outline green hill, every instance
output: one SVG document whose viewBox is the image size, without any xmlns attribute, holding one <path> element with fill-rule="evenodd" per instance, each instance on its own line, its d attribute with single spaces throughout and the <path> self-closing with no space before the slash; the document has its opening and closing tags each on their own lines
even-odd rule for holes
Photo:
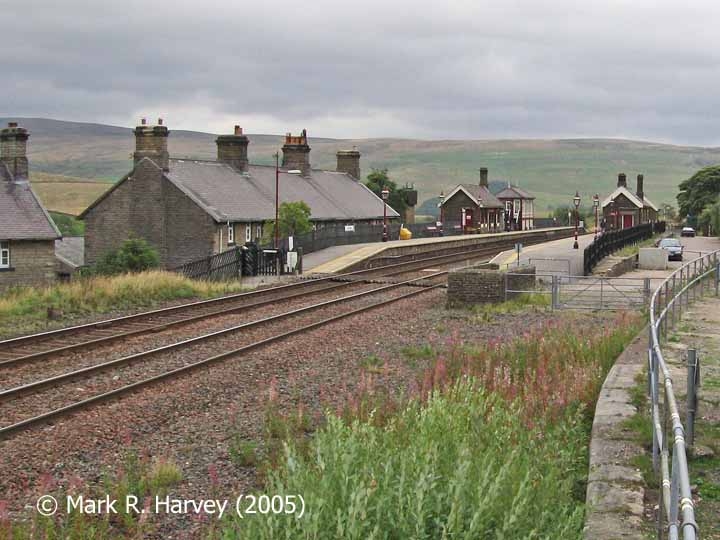
<svg viewBox="0 0 720 540">
<path fill-rule="evenodd" d="M 421 202 L 443 191 L 447 192 L 460 182 L 477 182 L 479 166 L 488 166 L 491 180 L 511 181 L 532 192 L 537 198 L 538 211 L 543 213 L 550 207 L 569 203 L 576 190 L 580 190 L 584 203 L 588 203 L 593 193 L 607 194 L 614 188 L 618 171 L 627 173 L 630 187 L 634 188 L 637 173 L 644 172 L 646 195 L 657 204 L 668 203 L 675 205 L 677 184 L 701 167 L 720 162 L 720 148 L 689 147 L 637 141 L 606 139 L 532 140 L 496 140 L 488 141 L 384 139 L 319 139 L 310 137 L 311 160 L 314 167 L 334 169 L 336 150 L 356 146 L 363 155 L 361 164 L 364 175 L 373 167 L 388 169 L 392 178 L 400 184 L 411 183 L 419 190 Z M 35 171 L 109 181 L 117 180 L 130 169 L 134 141 L 130 128 L 42 119 L 16 119 L 31 131 L 30 150 L 31 166 Z M 177 157 L 215 158 L 214 134 L 177 130 L 170 128 L 170 154 Z M 282 145 L 282 136 L 250 134 L 249 157 L 252 163 L 269 164 L 273 162 L 272 154 Z M 2 126 L 9 119 L 0 119 Z"/>
</svg>

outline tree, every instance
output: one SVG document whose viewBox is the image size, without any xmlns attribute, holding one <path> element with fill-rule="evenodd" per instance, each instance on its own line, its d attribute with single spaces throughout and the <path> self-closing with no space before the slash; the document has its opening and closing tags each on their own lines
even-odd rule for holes
<svg viewBox="0 0 720 540">
<path fill-rule="evenodd" d="M 398 213 L 402 214 L 407 207 L 407 202 L 405 198 L 405 188 L 398 189 L 397 184 L 393 181 L 389 179 L 387 169 L 372 169 L 372 171 L 367 177 L 367 181 L 365 185 L 380 198 L 382 191 L 386 186 L 389 192 L 387 204 Z"/>
<path fill-rule="evenodd" d="M 681 182 L 679 186 L 680 192 L 677 197 L 680 215 L 683 220 L 687 215 L 698 217 L 706 207 L 714 203 L 720 193 L 720 165 L 715 165 L 701 169 L 688 179 Z"/>
<path fill-rule="evenodd" d="M 285 202 L 281 204 L 278 210 L 279 222 L 279 233 L 280 237 L 296 236 L 306 234 L 312 230 L 312 223 L 310 222 L 311 210 L 309 206 L 303 201 L 297 201 L 295 202 Z M 265 244 L 272 244 L 274 240 L 275 225 L 273 220 L 265 223 L 263 227 L 263 235 L 262 242 Z"/>
<path fill-rule="evenodd" d="M 701 213 L 698 220 L 698 225 L 703 228 L 706 235 L 716 235 L 720 234 L 720 197 L 715 202 L 705 207 Z"/>
</svg>

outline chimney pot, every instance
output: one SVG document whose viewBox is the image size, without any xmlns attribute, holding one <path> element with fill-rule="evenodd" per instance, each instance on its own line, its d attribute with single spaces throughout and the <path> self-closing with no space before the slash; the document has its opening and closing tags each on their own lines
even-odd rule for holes
<svg viewBox="0 0 720 540">
<path fill-rule="evenodd" d="M 618 176 L 617 187 L 627 187 L 627 183 L 626 174 L 624 173 L 619 173 Z"/>
<path fill-rule="evenodd" d="M 141 125 L 146 125 L 147 123 L 147 122 L 146 118 L 142 118 L 141 121 Z"/>
<path fill-rule="evenodd" d="M 235 125 L 234 128 L 234 134 L 237 135 L 242 135 L 243 133 L 241 126 L 237 125 Z"/>
<path fill-rule="evenodd" d="M 8 122 L 8 127 L 11 128 L 16 128 L 18 126 L 17 122 Z"/>
<path fill-rule="evenodd" d="M 282 166 L 291 169 L 298 169 L 302 171 L 302 176 L 309 176 L 311 169 L 309 155 L 311 149 L 307 143 L 307 131 L 303 129 L 300 136 L 294 136 L 290 133 L 286 133 L 285 143 L 282 148 L 283 153 Z"/>
<path fill-rule="evenodd" d="M 158 118 L 158 125 L 162 126 L 163 124 L 163 120 L 162 118 Z"/>
</svg>

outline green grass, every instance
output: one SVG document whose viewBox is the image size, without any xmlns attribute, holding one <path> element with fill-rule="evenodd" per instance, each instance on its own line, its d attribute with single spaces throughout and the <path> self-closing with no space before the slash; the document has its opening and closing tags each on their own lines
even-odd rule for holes
<svg viewBox="0 0 720 540">
<path fill-rule="evenodd" d="M 71 236 L 84 236 L 85 230 L 85 223 L 72 216 L 55 212 L 50 212 L 51 217 L 54 222 L 64 237 Z"/>
<path fill-rule="evenodd" d="M 650 247 L 654 246 L 659 236 L 656 235 L 651 238 L 643 240 L 637 243 L 629 245 L 613 253 L 614 256 L 621 257 L 627 257 L 638 254 L 641 247 Z"/>
<path fill-rule="evenodd" d="M 273 440 L 293 432 L 264 474 L 263 493 L 304 496 L 307 514 L 301 519 L 285 515 L 230 519 L 208 537 L 225 539 L 454 538 L 532 538 L 581 539 L 582 532 L 591 410 L 608 368 L 644 322 L 641 316 L 622 313 L 600 325 L 583 325 L 573 316 L 528 332 L 507 343 L 448 343 L 441 351 L 425 346 L 401 349 L 406 359 L 429 361 L 430 365 L 419 370 L 416 394 L 394 397 L 372 386 L 351 397 L 338 416 L 330 413 L 311 439 L 294 427 L 296 414 L 275 411 L 270 422 L 275 426 L 269 434 Z"/>
<path fill-rule="evenodd" d="M 11 289 L 0 296 L 0 336 L 35 330 L 48 324 L 48 308 L 52 308 L 65 319 L 112 311 L 151 307 L 164 302 L 178 299 L 207 298 L 241 290 L 240 282 L 210 282 L 191 280 L 174 273 L 159 271 L 149 271 L 136 274 L 128 274 L 110 277 L 98 277 L 80 278 L 67 283 L 61 283 L 46 287 L 24 287 Z"/>
<path fill-rule="evenodd" d="M 332 417 L 326 428 L 317 433 L 309 453 L 300 453 L 292 446 L 287 447 L 281 468 L 270 474 L 267 491 L 282 495 L 303 495 L 307 511 L 302 519 L 284 515 L 252 517 L 228 523 L 221 537 L 264 539 L 287 538 L 339 539 L 408 538 L 483 538 L 496 537 L 579 538 L 583 523 L 583 502 L 574 496 L 585 475 L 586 428 L 578 411 L 569 412 L 561 420 L 527 429 L 520 405 L 510 405 L 464 381 L 441 395 L 437 392 L 423 405 L 413 402 L 384 428 L 357 421 L 349 424 Z"/>
</svg>

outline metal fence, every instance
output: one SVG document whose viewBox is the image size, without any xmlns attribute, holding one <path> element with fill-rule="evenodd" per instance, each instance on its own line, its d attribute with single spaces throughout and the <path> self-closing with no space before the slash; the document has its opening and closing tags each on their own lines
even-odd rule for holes
<svg viewBox="0 0 720 540">
<path fill-rule="evenodd" d="M 202 279 L 214 281 L 237 279 L 241 276 L 278 275 L 292 273 L 294 269 L 288 268 L 285 262 L 287 258 L 287 250 L 283 248 L 278 249 L 264 248 L 253 243 L 249 243 L 242 246 L 236 246 L 223 252 L 188 262 L 172 270 L 192 279 Z M 298 258 L 298 267 L 301 268 L 302 253 L 301 249 Z"/>
<path fill-rule="evenodd" d="M 687 433 L 681 421 L 670 372 L 662 353 L 661 342 L 667 338 L 668 327 L 672 328 L 692 301 L 712 291 L 718 297 L 720 281 L 720 250 L 699 257 L 687 263 L 667 277 L 653 293 L 650 303 L 650 318 L 648 355 L 649 389 L 653 429 L 653 464 L 661 486 L 660 506 L 658 512 L 658 538 L 666 529 L 669 539 L 694 540 L 699 537 L 691 491 L 687 458 L 687 446 L 692 446 L 697 385 L 699 377 L 699 361 L 692 350 L 688 350 L 688 402 Z M 660 387 L 661 383 L 664 390 L 662 402 Z M 667 520 L 667 530 L 663 524 Z"/>
<path fill-rule="evenodd" d="M 657 222 L 655 223 L 648 223 L 625 229 L 604 232 L 599 236 L 589 245 L 584 249 L 583 260 L 583 271 L 585 275 L 589 275 L 595 267 L 603 258 L 620 249 L 628 245 L 636 243 L 651 237 L 654 234 L 665 232 L 665 222 Z"/>
<path fill-rule="evenodd" d="M 505 294 L 506 298 L 515 294 L 544 294 L 550 296 L 550 305 L 552 309 L 601 310 L 615 310 L 640 309 L 646 306 L 651 296 L 650 278 L 609 277 L 597 276 L 573 276 L 556 273 L 544 273 L 526 274 L 509 270 L 505 275 Z M 509 282 L 508 276 L 524 276 L 534 275 L 536 279 L 536 288 L 523 290 L 516 290 L 508 287 Z"/>
</svg>

